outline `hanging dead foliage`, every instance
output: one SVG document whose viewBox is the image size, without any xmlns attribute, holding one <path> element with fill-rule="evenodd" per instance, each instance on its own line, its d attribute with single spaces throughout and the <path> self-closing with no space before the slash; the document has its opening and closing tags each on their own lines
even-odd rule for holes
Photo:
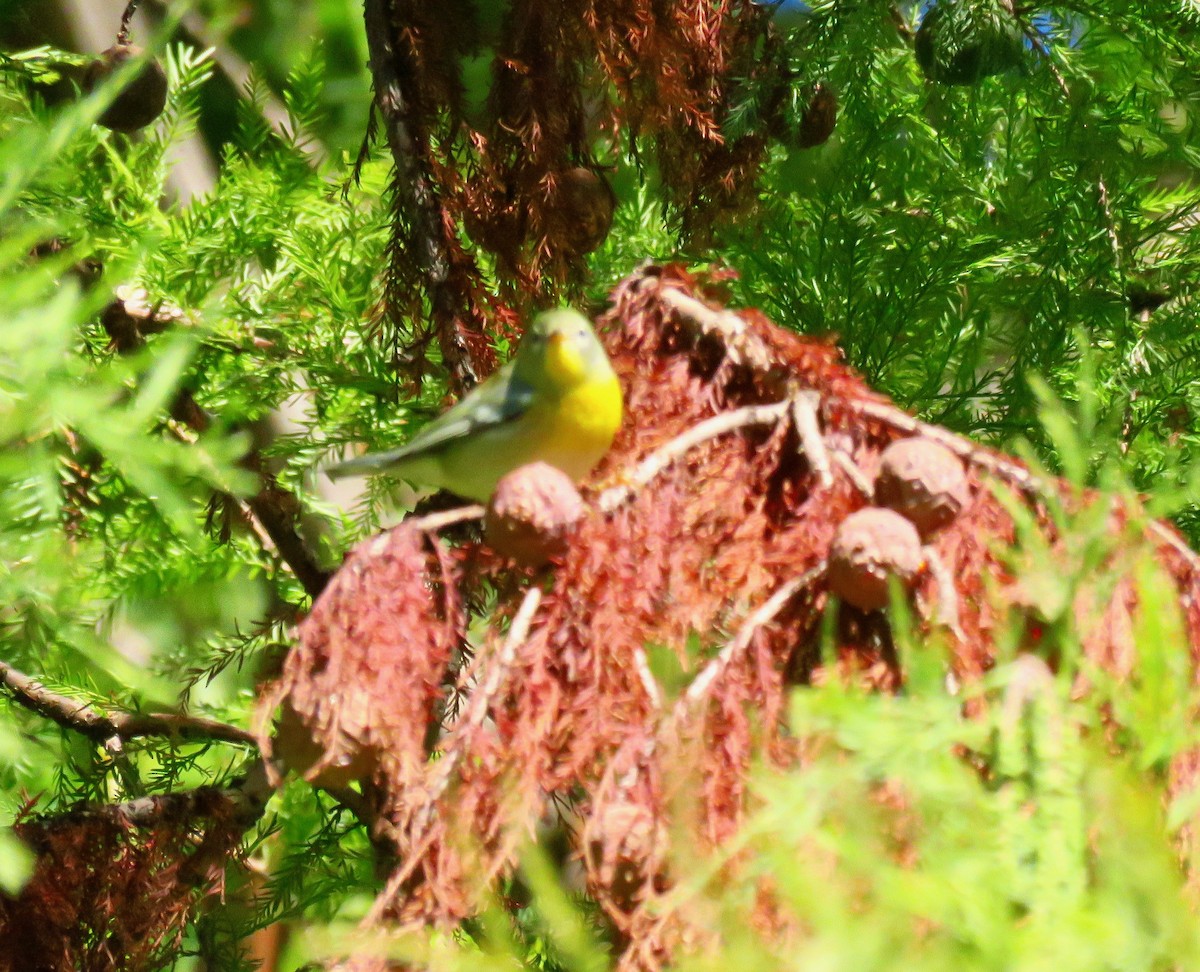
<svg viewBox="0 0 1200 972">
<path fill-rule="evenodd" d="M 1103 573 L 1120 582 L 1085 584 L 1064 615 L 1093 659 L 1120 676 L 1136 664 L 1132 631 L 1138 607 L 1131 571 L 1140 558 L 1152 557 L 1177 589 L 1194 658 L 1200 642 L 1200 594 L 1196 557 L 1165 524 L 1139 520 L 1135 508 L 1037 477 L 1020 463 L 912 418 L 863 385 L 832 344 L 802 339 L 752 311 L 730 312 L 711 299 L 721 281 L 696 279 L 676 267 L 647 267 L 620 283 L 600 327 L 625 391 L 628 418 L 612 451 L 584 491 L 584 506 L 548 569 L 535 575 L 493 552 L 474 534 L 447 544 L 434 531 L 484 514 L 479 507 L 412 520 L 360 547 L 314 606 L 270 704 L 283 699 L 311 737 L 310 779 L 335 766 L 357 766 L 378 807 L 377 835 L 394 850 L 396 865 L 370 919 L 392 923 L 454 923 L 480 907 L 484 890 L 509 870 L 535 825 L 564 804 L 583 822 L 569 831 L 592 893 L 613 923 L 625 968 L 654 968 L 711 933 L 651 906 L 671 884 L 672 846 L 717 848 L 734 835 L 750 806 L 745 783 L 753 758 L 795 767 L 803 752 L 786 730 L 786 693 L 791 686 L 847 676 L 887 691 L 904 683 L 885 613 L 843 603 L 837 610 L 834 653 L 821 658 L 818 626 L 831 601 L 830 550 L 848 517 L 873 505 L 879 476 L 883 520 L 916 509 L 925 545 L 905 550 L 904 574 L 920 639 L 948 643 L 952 681 L 977 680 L 996 660 L 996 633 L 1011 612 L 1052 621 L 1006 551 L 1019 537 L 1012 510 L 1023 509 L 1054 556 L 1072 557 L 1051 512 L 1110 502 L 1111 546 Z M 892 443 L 915 437 L 935 445 L 936 473 L 896 464 Z M 671 656 L 687 685 L 671 697 L 652 671 Z M 1195 761 L 1176 766 L 1176 789 L 1195 781 Z M 763 888 L 763 927 L 780 923 Z"/>
<path fill-rule="evenodd" d="M 465 621 L 449 556 L 410 524 L 363 545 L 347 560 L 304 623 L 301 644 L 289 654 L 277 692 L 284 705 L 273 753 L 311 780 L 327 786 L 342 785 L 352 779 L 370 780 L 383 771 L 389 780 L 418 782 L 430 755 L 429 726 L 438 724 L 446 669 L 464 634 Z"/>
<path fill-rule="evenodd" d="M 89 808 L 39 820 L 25 812 L 12 829 L 36 854 L 35 872 L 14 899 L 0 893 L 0 967 L 18 972 L 67 969 L 91 972 L 158 967 L 178 946 L 197 905 L 204 896 L 221 892 L 226 861 L 237 850 L 248 823 L 247 807 L 240 794 L 211 788 L 186 793 L 143 798 L 127 804 Z"/>
<path fill-rule="evenodd" d="M 616 201 L 606 179 L 601 155 L 627 137 L 631 149 L 652 148 L 665 198 L 685 238 L 699 239 L 720 219 L 745 210 L 753 199 L 768 136 L 788 102 L 781 96 L 762 108 L 768 117 L 750 131 L 735 131 L 730 123 L 738 105 L 768 72 L 777 72 L 779 41 L 772 27 L 772 6 L 748 0 L 696 0 L 667 4 L 649 0 L 512 0 L 495 37 L 485 37 L 471 4 L 459 0 L 434 7 L 409 0 L 368 0 L 365 9 L 376 105 L 395 165 L 394 224 L 384 301 L 398 332 L 409 334 L 403 368 L 419 380 L 427 342 L 436 338 L 456 391 L 492 369 L 485 330 L 504 333 L 531 304 L 544 303 L 583 269 L 582 257 L 602 243 L 611 225 Z M 463 63 L 486 45 L 493 55 L 490 94 L 485 112 L 467 112 L 463 100 Z M 464 236 L 494 254 L 503 301 L 490 297 L 480 268 L 464 245 Z"/>
</svg>

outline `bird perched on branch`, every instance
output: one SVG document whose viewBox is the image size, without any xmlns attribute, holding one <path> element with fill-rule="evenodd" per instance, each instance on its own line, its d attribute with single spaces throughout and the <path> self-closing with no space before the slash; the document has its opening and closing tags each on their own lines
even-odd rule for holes
<svg viewBox="0 0 1200 972">
<path fill-rule="evenodd" d="M 587 318 L 571 308 L 562 308 L 542 314 L 532 322 L 512 360 L 399 448 L 349 460 L 328 469 L 331 478 L 382 471 L 417 484 L 435 486 L 476 501 L 487 502 L 498 480 L 512 469 L 541 460 L 564 471 L 577 482 L 587 475 L 607 452 L 622 420 L 622 392 L 606 353 Z"/>
</svg>

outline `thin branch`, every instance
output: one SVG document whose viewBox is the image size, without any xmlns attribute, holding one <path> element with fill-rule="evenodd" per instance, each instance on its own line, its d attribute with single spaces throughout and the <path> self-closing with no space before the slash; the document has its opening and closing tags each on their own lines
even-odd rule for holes
<svg viewBox="0 0 1200 972">
<path fill-rule="evenodd" d="M 477 656 L 472 668 L 478 669 L 485 660 L 488 666 L 484 678 L 471 694 L 465 707 L 447 734 L 448 741 L 441 757 L 434 765 L 434 772 L 422 804 L 413 815 L 406 861 L 389 878 L 386 888 L 377 898 L 363 923 L 370 924 L 381 919 L 386 909 L 423 860 L 433 835 L 432 824 L 435 817 L 438 803 L 447 790 L 455 772 L 466 754 L 467 742 L 482 724 L 512 668 L 518 651 L 527 642 L 533 619 L 541 602 L 541 589 L 534 586 L 528 590 L 512 622 L 499 652 L 494 656 Z"/>
<path fill-rule="evenodd" d="M 152 736 L 207 741 L 220 741 L 257 747 L 256 737 L 247 730 L 215 720 L 176 714 L 106 713 L 85 702 L 70 698 L 51 691 L 35 679 L 0 661 L 0 685 L 8 689 L 17 703 L 66 728 L 104 743 L 112 738 L 125 739 Z"/>
<path fill-rule="evenodd" d="M 1097 181 L 1099 201 L 1105 217 L 1106 231 L 1114 257 L 1114 265 L 1117 270 L 1121 270 L 1123 265 L 1120 243 L 1116 222 L 1113 214 L 1109 192 L 1102 176 Z"/>
<path fill-rule="evenodd" d="M 958 598 L 953 577 L 948 567 L 933 547 L 928 545 L 923 548 L 923 555 L 935 588 L 935 621 L 945 626 L 959 642 L 966 642 L 966 636 L 960 624 L 960 614 L 958 608 Z"/>
<path fill-rule="evenodd" d="M 261 484 L 259 491 L 245 501 L 256 518 L 270 537 L 281 559 L 292 571 L 307 593 L 314 599 L 321 593 L 330 580 L 331 574 L 320 566 L 299 532 L 301 504 L 294 494 L 280 486 L 274 474 L 266 469 L 262 454 L 255 448 L 243 460 L 243 466 L 257 475 Z"/>
<path fill-rule="evenodd" d="M 883 399 L 865 398 L 840 400 L 840 406 L 906 435 L 920 435 L 937 442 L 974 467 L 984 470 L 1021 491 L 1034 496 L 1057 496 L 1061 494 L 1056 482 L 1032 473 L 1017 461 L 991 451 L 945 429 L 919 420 Z M 712 333 L 726 341 L 732 359 L 764 371 L 768 370 L 776 363 L 771 350 L 735 312 L 718 310 L 666 283 L 648 267 L 642 270 L 645 285 L 655 287 L 660 301 L 703 333 Z M 1186 561 L 1193 573 L 1200 576 L 1200 557 L 1168 524 L 1152 519 L 1147 524 L 1147 531 Z"/>
<path fill-rule="evenodd" d="M 710 440 L 739 429 L 773 424 L 791 412 L 803 447 L 819 476 L 822 463 L 828 472 L 831 459 L 868 500 L 873 496 L 873 488 L 849 456 L 836 449 L 829 449 L 820 433 L 814 400 L 812 389 L 800 389 L 791 397 L 777 403 L 747 406 L 718 414 L 685 430 L 647 456 L 617 484 L 599 493 L 595 505 L 603 514 L 611 514 L 690 451 Z M 921 421 L 888 402 L 874 398 L 842 399 L 840 406 L 907 436 L 919 435 L 943 445 L 962 460 L 993 475 L 1021 491 L 1034 496 L 1057 496 L 1057 484 L 1028 470 L 1019 462 L 990 450 L 941 427 Z M 737 349 L 737 361 L 770 369 L 773 363 L 770 349 L 735 312 L 711 308 L 702 301 L 648 275 L 643 279 L 656 285 L 662 301 L 704 333 L 714 333 Z M 1200 557 L 1169 525 L 1150 519 L 1147 528 L 1151 534 L 1186 560 L 1193 571 L 1200 575 Z M 432 533 L 452 524 L 481 517 L 485 509 L 477 504 L 426 516 L 414 524 Z"/>
<path fill-rule="evenodd" d="M 263 768 L 262 760 L 252 763 L 245 775 L 228 787 L 203 786 L 193 790 L 145 796 L 119 804 L 90 805 L 57 813 L 34 817 L 22 821 L 20 825 L 51 829 L 77 826 L 93 821 L 118 821 L 134 827 L 156 827 L 174 821 L 189 821 L 205 818 L 231 818 L 243 827 L 248 827 L 261 817 L 272 791 Z"/>
<path fill-rule="evenodd" d="M 657 710 L 662 707 L 663 699 L 661 691 L 650 666 L 648 656 L 643 647 L 639 646 L 634 651 L 634 665 L 643 688 L 653 708 Z"/>
<path fill-rule="evenodd" d="M 1009 6 L 1008 12 L 1013 16 L 1023 34 L 1044 61 L 1065 98 L 1070 99 L 1071 91 L 1064 77 L 1054 62 L 1050 52 L 1033 26 L 1028 23 Z"/>
<path fill-rule="evenodd" d="M 816 566 L 784 583 L 761 605 L 746 618 L 735 634 L 695 677 L 677 701 L 654 735 L 642 742 L 636 752 L 636 765 L 630 772 L 631 777 L 641 768 L 645 768 L 663 741 L 676 735 L 692 708 L 707 698 L 712 687 L 749 648 L 757 634 L 774 620 L 795 596 L 825 576 L 827 565 L 822 561 Z M 617 766 L 617 760 L 611 760 L 605 774 L 611 774 Z M 650 675 L 650 681 L 654 688 L 652 697 L 657 696 L 657 686 Z"/>
<path fill-rule="evenodd" d="M 774 362 L 770 349 L 750 330 L 749 326 L 736 312 L 710 307 L 701 300 L 675 287 L 666 285 L 658 278 L 647 276 L 646 280 L 653 280 L 658 287 L 657 295 L 660 301 L 681 316 L 699 325 L 703 332 L 717 335 L 721 338 L 730 361 L 734 364 L 745 365 L 759 371 L 768 371 Z"/>
<path fill-rule="evenodd" d="M 939 426 L 923 422 L 893 405 L 880 401 L 859 399 L 844 402 L 844 407 L 865 417 L 871 418 L 899 432 L 909 435 L 920 435 L 944 446 L 961 459 L 987 471 L 1023 491 L 1031 493 L 1054 493 L 1051 481 L 1037 476 L 1016 461 L 995 453 Z"/>
<path fill-rule="evenodd" d="M 830 461 L 829 451 L 826 446 L 818 422 L 818 409 L 821 403 L 821 397 L 817 391 L 805 391 L 799 393 L 794 397 L 791 414 L 800 442 L 801 450 L 807 458 L 821 488 L 829 489 L 833 483 L 833 476 Z"/>
<path fill-rule="evenodd" d="M 690 451 L 710 440 L 733 431 L 760 425 L 772 425 L 787 415 L 793 404 L 793 398 L 770 404 L 745 406 L 731 411 L 722 412 L 691 427 L 655 450 L 632 470 L 623 476 L 624 481 L 603 491 L 596 500 L 597 508 L 606 514 L 613 512 Z"/>
<path fill-rule="evenodd" d="M 447 527 L 483 517 L 486 511 L 484 506 L 477 504 L 472 504 L 461 507 L 428 514 L 418 517 L 410 518 L 405 520 L 405 525 L 425 532 L 434 533 Z"/>
<path fill-rule="evenodd" d="M 369 800 L 360 793 L 347 786 L 340 787 L 324 785 L 318 787 L 330 796 L 345 809 L 370 833 L 375 822 L 376 817 Z"/>
<path fill-rule="evenodd" d="M 133 18 L 139 5 L 140 0 L 129 0 L 122 14 L 116 39 L 117 45 L 128 45 L 130 36 L 131 24 Z"/>
<path fill-rule="evenodd" d="M 874 494 L 874 487 L 862 470 L 854 461 L 852 457 L 840 449 L 831 449 L 832 460 L 846 476 L 857 491 L 869 502 L 873 500 Z"/>
<path fill-rule="evenodd" d="M 426 283 L 435 329 L 453 388 L 460 391 L 479 381 L 476 366 L 462 332 L 461 295 L 454 293 L 452 252 L 448 235 L 453 222 L 447 218 L 427 163 L 427 140 L 411 121 L 416 99 L 412 81 L 419 69 L 401 49 L 394 22 L 395 10 L 389 0 L 364 0 L 364 18 L 375 97 L 394 164 L 396 193 L 401 197 L 400 208 L 411 220 L 418 251 L 392 254 L 392 259 L 416 260 Z"/>
<path fill-rule="evenodd" d="M 526 642 L 542 596 L 540 588 L 534 587 L 527 591 L 506 635 L 500 651 L 494 658 L 487 658 L 488 666 L 484 679 L 471 694 L 458 719 L 448 730 L 448 741 L 442 756 L 435 765 L 437 771 L 430 786 L 426 817 L 431 817 L 434 804 L 444 793 L 455 770 L 465 754 L 465 741 L 483 725 L 488 713 L 513 666 L 518 651 Z M 476 658 L 476 666 L 483 659 Z"/>
<path fill-rule="evenodd" d="M 595 500 L 596 508 L 605 514 L 612 513 L 693 449 L 727 433 L 756 426 L 774 424 L 793 412 L 798 399 L 790 398 L 777 403 L 749 406 L 717 414 L 689 428 L 653 451 L 628 473 L 622 475 L 620 483 L 601 492 Z M 483 517 L 486 511 L 483 505 L 474 504 L 406 520 L 406 524 L 428 532 L 436 532 L 448 526 Z M 805 450 L 811 445 L 802 434 L 801 443 Z M 828 470 L 828 458 L 826 454 L 824 467 Z M 818 466 L 822 460 L 816 459 L 813 467 Z"/>
<path fill-rule="evenodd" d="M 307 593 L 315 600 L 332 576 L 321 567 L 298 531 L 302 505 L 292 493 L 280 486 L 275 476 L 266 466 L 260 449 L 255 447 L 242 459 L 242 465 L 256 476 L 260 484 L 258 492 L 246 500 L 246 505 L 273 545 L 278 556 L 291 570 Z M 128 312 L 124 299 L 113 300 L 101 317 L 101 323 L 118 353 L 129 354 L 145 346 L 145 337 L 139 317 Z M 202 408 L 188 389 L 181 387 L 170 404 L 169 411 L 172 419 L 201 434 L 212 426 L 212 417 Z M 156 318 L 153 311 L 148 319 Z"/>
<path fill-rule="evenodd" d="M 733 637 L 693 680 L 675 705 L 667 722 L 667 727 L 673 727 L 682 722 L 690 709 L 704 699 L 713 685 L 748 648 L 759 631 L 772 622 L 797 593 L 807 588 L 824 576 L 827 567 L 823 562 L 818 565 L 784 583 L 761 605 L 747 617 Z"/>
</svg>

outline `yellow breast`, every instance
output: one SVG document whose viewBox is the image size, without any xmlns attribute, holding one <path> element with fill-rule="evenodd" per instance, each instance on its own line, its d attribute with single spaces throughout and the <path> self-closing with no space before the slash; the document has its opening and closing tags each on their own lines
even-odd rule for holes
<svg viewBox="0 0 1200 972">
<path fill-rule="evenodd" d="M 548 451 L 555 457 L 550 460 L 577 479 L 585 477 L 607 452 L 622 421 L 623 399 L 619 383 L 614 376 L 610 375 L 598 381 L 585 382 L 568 392 L 556 403 L 549 436 Z"/>
<path fill-rule="evenodd" d="M 623 414 L 623 398 L 620 386 L 615 376 L 610 376 L 603 379 L 585 383 L 564 397 L 563 410 L 569 421 L 577 426 L 580 436 L 602 443 L 607 449 L 620 426 Z"/>
</svg>

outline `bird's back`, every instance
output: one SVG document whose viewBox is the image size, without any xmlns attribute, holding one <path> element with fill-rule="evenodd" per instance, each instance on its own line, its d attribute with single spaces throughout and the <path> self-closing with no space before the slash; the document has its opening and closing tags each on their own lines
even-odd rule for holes
<svg viewBox="0 0 1200 972">
<path fill-rule="evenodd" d="M 437 468 L 421 480 L 484 503 L 489 499 L 499 479 L 514 469 L 531 462 L 542 461 L 561 469 L 577 481 L 587 476 L 608 450 L 621 421 L 621 393 L 616 378 L 611 373 L 596 381 L 586 382 L 559 398 L 542 398 L 532 403 L 523 415 L 509 423 L 478 432 L 468 441 L 450 444 L 433 457 Z M 415 478 L 417 469 L 409 468 Z"/>
</svg>

